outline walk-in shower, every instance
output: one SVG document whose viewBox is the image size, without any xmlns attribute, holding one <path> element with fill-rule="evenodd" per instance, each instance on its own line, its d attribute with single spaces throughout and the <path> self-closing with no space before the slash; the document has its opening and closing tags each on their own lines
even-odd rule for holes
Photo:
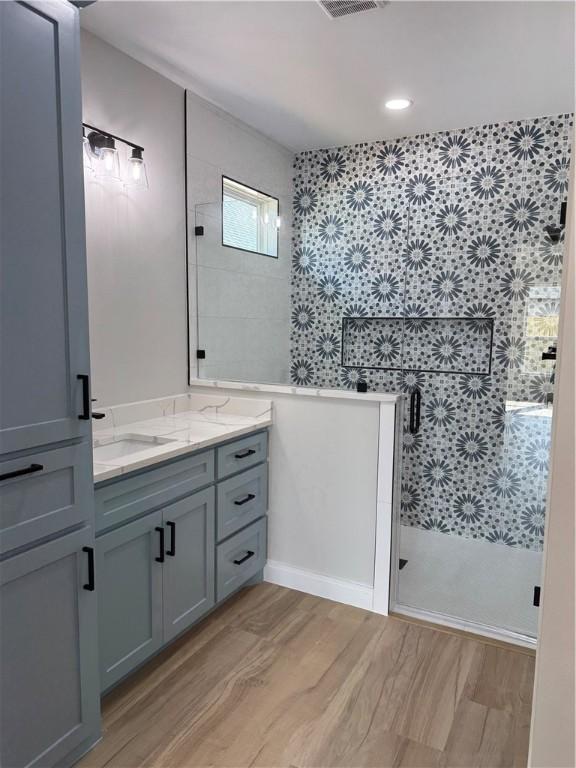
<svg viewBox="0 0 576 768">
<path fill-rule="evenodd" d="M 553 386 L 553 351 L 557 334 L 562 253 L 561 211 L 567 192 L 572 116 L 564 115 L 300 154 L 296 162 L 295 231 L 292 300 L 291 380 L 302 385 L 353 387 L 363 380 L 370 390 L 405 392 L 401 477 L 396 500 L 393 610 L 527 641 L 537 633 L 537 601 L 544 530 Z"/>
<path fill-rule="evenodd" d="M 284 184 L 280 192 L 279 258 L 223 248 L 221 201 L 197 204 L 189 211 L 196 234 L 191 262 L 191 309 L 193 348 L 201 378 L 353 389 L 364 383 L 370 391 L 404 393 L 401 462 L 397 461 L 391 610 L 528 643 L 536 636 L 553 399 L 554 351 L 557 337 L 563 245 L 562 206 L 567 197 L 572 115 L 561 115 L 298 154 L 294 164 L 294 199 L 291 211 Z"/>
</svg>

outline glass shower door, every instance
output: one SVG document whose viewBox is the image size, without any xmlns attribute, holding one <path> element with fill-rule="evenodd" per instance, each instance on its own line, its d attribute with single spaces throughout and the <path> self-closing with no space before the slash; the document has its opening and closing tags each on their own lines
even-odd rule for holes
<svg viewBox="0 0 576 768">
<path fill-rule="evenodd" d="M 284 384 L 289 380 L 289 357 L 290 263 L 282 254 L 277 258 L 223 244 L 222 229 L 222 203 L 218 201 L 195 205 L 194 233 L 189 253 L 189 296 L 197 305 L 190 306 L 191 340 L 191 361 L 193 368 L 197 365 L 198 377 L 204 379 Z"/>
<path fill-rule="evenodd" d="M 405 309 L 401 385 L 407 394 L 404 421 L 399 521 L 399 544 L 394 611 L 475 627 L 483 631 L 525 638 L 536 637 L 538 613 L 534 597 L 540 580 L 552 408 L 554 352 L 557 330 L 561 252 L 542 231 L 529 239 L 506 240 L 504 233 L 467 214 L 459 202 L 467 190 L 458 188 L 448 192 L 442 205 L 411 206 L 405 275 Z M 443 221 L 446 232 L 438 238 Z"/>
</svg>

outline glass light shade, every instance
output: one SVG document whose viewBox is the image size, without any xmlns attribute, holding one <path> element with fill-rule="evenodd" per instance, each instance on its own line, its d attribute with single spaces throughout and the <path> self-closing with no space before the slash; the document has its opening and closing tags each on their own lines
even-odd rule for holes
<svg viewBox="0 0 576 768">
<path fill-rule="evenodd" d="M 83 138 L 83 163 L 84 171 L 93 174 L 94 170 L 92 162 L 92 156 L 88 139 L 85 135 Z"/>
<path fill-rule="evenodd" d="M 138 156 L 133 152 L 131 157 L 127 160 L 127 173 L 124 179 L 124 183 L 126 187 L 144 190 L 148 190 L 148 184 L 146 166 L 142 158 Z"/>
<path fill-rule="evenodd" d="M 115 147 L 106 146 L 97 149 L 97 160 L 95 163 L 95 174 L 99 177 L 117 181 L 120 181 L 120 171 L 118 153 Z"/>
</svg>

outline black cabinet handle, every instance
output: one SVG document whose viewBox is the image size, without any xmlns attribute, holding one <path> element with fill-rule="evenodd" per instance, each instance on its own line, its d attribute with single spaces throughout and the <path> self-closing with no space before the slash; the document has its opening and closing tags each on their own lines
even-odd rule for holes
<svg viewBox="0 0 576 768">
<path fill-rule="evenodd" d="M 163 563 L 165 560 L 165 531 L 162 526 L 158 526 L 154 528 L 160 534 L 159 547 L 160 555 L 154 559 L 156 562 Z"/>
<path fill-rule="evenodd" d="M 250 493 L 246 495 L 243 499 L 234 501 L 234 505 L 241 506 L 256 498 L 256 496 L 255 495 Z"/>
<path fill-rule="evenodd" d="M 106 417 L 106 414 L 101 412 L 92 412 L 91 417 L 92 415 L 92 418 L 97 420 L 102 419 Z"/>
<path fill-rule="evenodd" d="M 86 374 L 78 374 L 77 379 L 82 382 L 82 413 L 77 417 L 81 420 L 89 420 L 91 417 L 91 408 L 90 387 L 89 376 Z"/>
<path fill-rule="evenodd" d="M 239 565 L 245 562 L 249 559 L 254 556 L 255 553 L 252 551 L 247 551 L 246 555 L 243 557 L 237 560 L 233 560 L 234 565 Z"/>
<path fill-rule="evenodd" d="M 86 546 L 81 550 L 88 554 L 88 582 L 82 586 L 84 590 L 90 591 L 94 591 L 95 587 L 95 576 L 94 553 L 94 548 Z"/>
<path fill-rule="evenodd" d="M 421 392 L 419 389 L 415 389 L 410 396 L 410 413 L 409 430 L 412 435 L 418 433 L 420 427 L 421 413 Z"/>
<path fill-rule="evenodd" d="M 253 449 L 247 449 L 247 450 L 234 454 L 234 458 L 238 459 L 242 459 L 247 457 L 256 453 L 257 452 Z"/>
<path fill-rule="evenodd" d="M 30 474 L 41 471 L 44 469 L 43 465 L 34 463 L 27 467 L 22 469 L 9 472 L 8 473 L 0 474 L 0 482 L 6 480 L 13 478 Z"/>
<path fill-rule="evenodd" d="M 170 530 L 171 534 L 171 541 L 170 548 L 166 552 L 167 555 L 173 557 L 176 555 L 176 523 L 169 521 L 165 523 Z"/>
</svg>

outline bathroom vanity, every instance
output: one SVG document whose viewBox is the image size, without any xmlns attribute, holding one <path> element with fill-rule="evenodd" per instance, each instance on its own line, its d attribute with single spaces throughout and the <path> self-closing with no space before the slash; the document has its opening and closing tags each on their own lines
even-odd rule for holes
<svg viewBox="0 0 576 768">
<path fill-rule="evenodd" d="M 271 404 L 260 401 L 251 407 L 256 416 L 236 414 L 233 400 L 227 397 L 224 413 L 210 403 L 215 399 L 194 397 L 196 410 L 174 410 L 191 405 L 189 396 L 170 400 L 171 415 L 162 415 L 95 432 L 94 455 L 96 552 L 94 585 L 97 592 L 100 682 L 102 692 L 111 687 L 248 582 L 260 579 L 266 559 L 268 491 L 268 428 L 271 423 Z M 166 410 L 165 400 L 110 409 L 106 420 L 133 420 L 136 408 L 140 415 Z"/>
</svg>

